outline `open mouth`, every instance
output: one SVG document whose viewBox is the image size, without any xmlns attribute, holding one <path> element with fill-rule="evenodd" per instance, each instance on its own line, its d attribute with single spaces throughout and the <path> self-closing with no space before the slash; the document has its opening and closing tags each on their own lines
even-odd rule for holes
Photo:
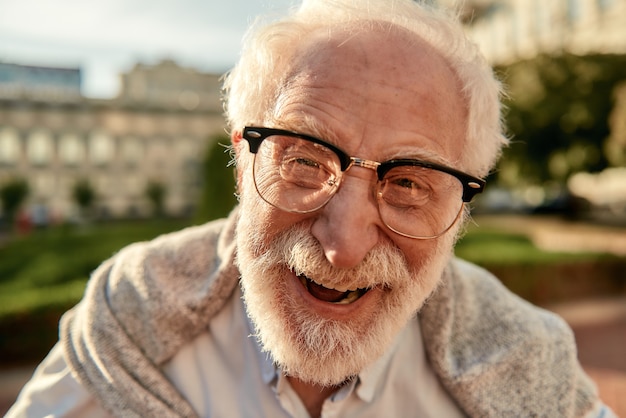
<svg viewBox="0 0 626 418">
<path fill-rule="evenodd" d="M 343 291 L 338 290 L 325 287 L 313 281 L 305 275 L 302 274 L 297 277 L 311 295 L 317 299 L 326 302 L 336 304 L 351 304 L 357 300 L 366 293 L 370 289 L 359 289 Z"/>
</svg>

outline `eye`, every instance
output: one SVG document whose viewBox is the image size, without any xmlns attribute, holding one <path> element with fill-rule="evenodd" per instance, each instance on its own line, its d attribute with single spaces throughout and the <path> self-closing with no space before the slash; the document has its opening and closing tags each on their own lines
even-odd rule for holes
<svg viewBox="0 0 626 418">
<path fill-rule="evenodd" d="M 303 156 L 296 156 L 284 160 L 280 167 L 280 173 L 283 180 L 296 186 L 309 189 L 320 189 L 329 186 L 334 177 L 331 171 L 323 164 L 314 159 Z"/>
<path fill-rule="evenodd" d="M 299 175 L 310 176 L 315 174 L 319 172 L 323 168 L 319 162 L 315 160 L 309 158 L 301 157 L 294 157 L 292 158 L 285 158 L 282 163 L 280 167 L 286 168 L 291 173 L 290 177 L 298 176 Z"/>
<path fill-rule="evenodd" d="M 397 179 L 391 179 L 390 182 L 397 186 L 408 189 L 423 189 L 424 185 L 414 179 L 406 178 L 399 178 Z"/>
<path fill-rule="evenodd" d="M 397 208 L 417 208 L 426 205 L 431 198 L 433 189 L 431 181 L 422 168 L 411 166 L 396 167 L 388 172 L 382 183 L 381 196 L 386 203 Z"/>
<path fill-rule="evenodd" d="M 423 179 L 415 177 L 393 177 L 386 180 L 386 188 L 389 196 L 394 196 L 393 200 L 396 201 L 403 202 L 402 205 L 419 205 L 424 203 L 430 196 L 431 188 Z"/>
<path fill-rule="evenodd" d="M 319 163 L 317 161 L 301 157 L 297 158 L 293 160 L 298 164 L 314 168 L 318 168 L 319 167 Z"/>
</svg>

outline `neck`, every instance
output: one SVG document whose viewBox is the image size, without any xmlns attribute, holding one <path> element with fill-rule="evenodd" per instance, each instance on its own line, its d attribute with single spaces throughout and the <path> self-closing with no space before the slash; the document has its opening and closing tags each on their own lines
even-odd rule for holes
<svg viewBox="0 0 626 418">
<path fill-rule="evenodd" d="M 323 386 L 304 382 L 298 378 L 287 376 L 288 381 L 303 403 L 311 418 L 318 418 L 321 416 L 321 412 L 324 401 L 331 395 L 340 388 L 340 385 L 334 386 Z"/>
</svg>

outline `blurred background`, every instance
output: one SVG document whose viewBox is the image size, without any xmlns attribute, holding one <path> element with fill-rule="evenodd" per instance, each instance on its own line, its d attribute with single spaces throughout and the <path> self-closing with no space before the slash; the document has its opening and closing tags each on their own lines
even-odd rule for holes
<svg viewBox="0 0 626 418">
<path fill-rule="evenodd" d="M 79 300 L 91 270 L 128 243 L 227 215 L 235 203 L 234 175 L 230 166 L 220 94 L 221 77 L 236 61 L 244 31 L 258 14 L 278 17 L 299 2 L 287 0 L 178 1 L 0 0 L 0 393 L 0 410 L 12 402 L 19 387 L 55 342 L 59 316 Z M 456 253 L 493 271 L 515 294 L 559 313 L 572 325 L 579 345 L 581 361 L 599 383 L 602 394 L 616 410 L 626 414 L 626 400 L 616 396 L 626 390 L 626 150 L 626 0 L 465 0 L 460 7 L 465 28 L 495 68 L 507 91 L 505 121 L 512 143 L 488 180 L 487 192 L 474 203 L 474 218 Z M 458 7 L 457 0 L 429 0 L 444 7 Z"/>
</svg>

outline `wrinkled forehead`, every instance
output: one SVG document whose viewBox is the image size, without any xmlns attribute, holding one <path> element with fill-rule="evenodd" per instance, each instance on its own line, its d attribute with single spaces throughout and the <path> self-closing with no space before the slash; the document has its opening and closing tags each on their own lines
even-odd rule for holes
<svg viewBox="0 0 626 418">
<path fill-rule="evenodd" d="M 293 54 L 292 67 L 287 79 L 303 74 L 324 74 L 328 69 L 336 68 L 339 61 L 345 68 L 368 69 L 362 74 L 369 76 L 382 75 L 387 78 L 407 75 L 424 83 L 429 82 L 436 83 L 441 89 L 450 88 L 456 93 L 460 94 L 460 83 L 454 71 L 441 53 L 416 34 L 400 26 L 385 22 L 368 21 L 346 26 L 333 26 L 316 30 L 300 43 Z"/>
<path fill-rule="evenodd" d="M 456 160 L 460 142 L 465 138 L 467 117 L 467 104 L 464 98 L 459 78 L 443 56 L 420 37 L 404 28 L 386 23 L 370 22 L 366 26 L 352 27 L 334 27 L 317 30 L 301 42 L 293 56 L 292 65 L 279 92 L 273 115 L 276 122 L 285 122 L 285 116 L 293 116 L 295 108 L 302 115 L 310 111 L 317 115 L 331 113 L 330 117 L 316 118 L 325 121 L 340 121 L 339 125 L 355 122 L 355 126 L 377 125 L 386 127 L 388 132 L 413 132 L 438 141 L 443 148 L 449 148 L 446 153 L 450 160 Z"/>
</svg>

